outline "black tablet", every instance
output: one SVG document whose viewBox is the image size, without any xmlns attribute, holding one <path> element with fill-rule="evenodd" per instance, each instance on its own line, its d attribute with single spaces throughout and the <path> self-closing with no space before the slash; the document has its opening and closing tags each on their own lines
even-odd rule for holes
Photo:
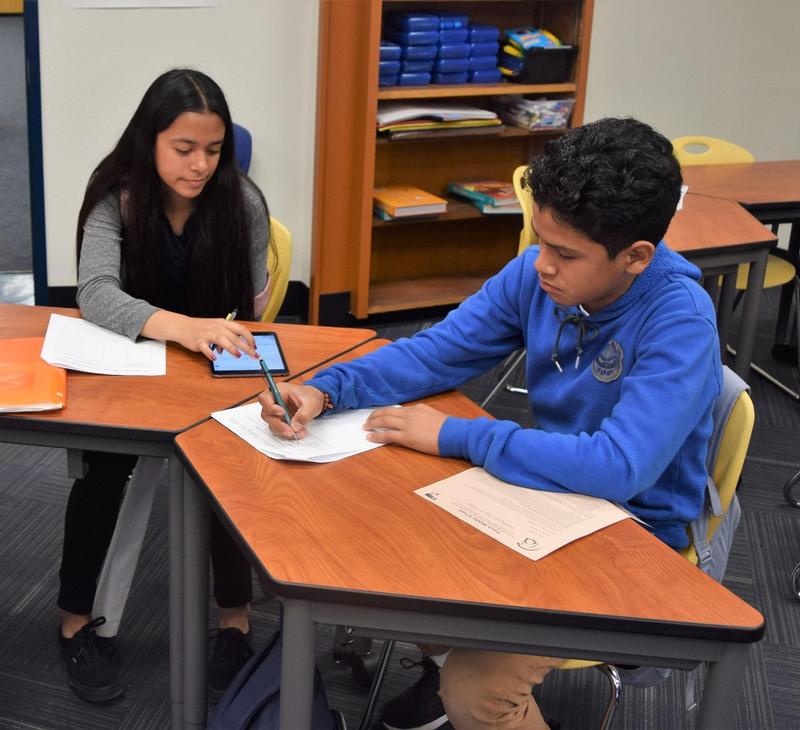
<svg viewBox="0 0 800 730">
<path fill-rule="evenodd" d="M 211 372 L 213 376 L 222 377 L 263 376 L 258 361 L 242 353 L 242 357 L 236 358 L 226 351 L 216 351 L 216 361 L 210 361 Z M 276 333 L 272 332 L 253 332 L 257 350 L 273 375 L 287 375 L 289 370 Z"/>
</svg>

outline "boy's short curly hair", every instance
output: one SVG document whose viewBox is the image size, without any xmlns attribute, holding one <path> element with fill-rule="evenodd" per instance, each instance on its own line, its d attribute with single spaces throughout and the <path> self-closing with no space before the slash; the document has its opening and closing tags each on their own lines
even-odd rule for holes
<svg viewBox="0 0 800 730">
<path fill-rule="evenodd" d="M 682 182 L 681 172 L 670 141 L 646 124 L 631 118 L 605 118 L 570 131 L 558 139 L 547 143 L 542 153 L 532 160 L 525 175 L 524 184 L 531 192 L 538 207 L 548 209 L 556 220 L 567 225 L 605 247 L 610 259 L 639 239 L 657 244 L 663 237 L 676 210 Z"/>
</svg>

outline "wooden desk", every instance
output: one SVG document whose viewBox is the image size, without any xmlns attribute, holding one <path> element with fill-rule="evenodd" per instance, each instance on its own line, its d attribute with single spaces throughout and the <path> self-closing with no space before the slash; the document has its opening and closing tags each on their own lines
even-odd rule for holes
<svg viewBox="0 0 800 730">
<path fill-rule="evenodd" d="M 724 357 L 735 294 L 736 274 L 739 264 L 750 263 L 747 288 L 744 298 L 738 347 L 734 370 L 743 378 L 747 380 L 753 351 L 759 303 L 769 250 L 777 244 L 777 239 L 757 220 L 734 201 L 687 193 L 682 209 L 676 213 L 664 238 L 671 249 L 678 251 L 701 269 L 705 277 L 704 286 L 717 306 L 717 319 L 721 352 Z M 721 291 L 717 283 L 720 275 L 723 281 Z"/>
<path fill-rule="evenodd" d="M 796 269 L 800 268 L 800 161 L 771 161 L 747 163 L 687 166 L 682 169 L 683 177 L 691 192 L 738 201 L 763 223 L 787 223 L 791 225 L 787 257 Z M 776 341 L 783 342 L 786 332 L 793 288 L 791 282 L 782 287 L 775 337 Z"/>
<path fill-rule="evenodd" d="M 214 421 L 180 434 L 175 443 L 187 471 L 186 492 L 187 518 L 207 524 L 207 498 L 257 564 L 267 584 L 284 599 L 281 729 L 298 730 L 310 727 L 315 623 L 346 624 L 370 635 L 528 653 L 682 667 L 695 660 L 710 661 L 697 728 L 732 727 L 750 644 L 762 638 L 764 617 L 629 519 L 571 544 L 540 561 L 531 562 L 413 494 L 414 490 L 470 467 L 465 461 L 428 456 L 392 445 L 329 464 L 318 465 L 269 460 Z M 194 555 L 195 568 L 187 571 L 186 608 L 207 606 L 206 542 L 186 546 L 186 555 Z M 454 415 L 473 417 L 484 413 L 467 398 L 453 392 L 428 399 L 431 404 Z M 198 630 L 195 665 L 204 667 L 205 637 Z M 193 651 L 188 644 L 183 657 L 189 662 Z M 197 579 L 191 591 L 187 583 L 190 573 Z"/>
<path fill-rule="evenodd" d="M 171 691 L 174 727 L 180 727 L 182 720 L 181 634 L 179 621 L 183 603 L 183 542 L 183 470 L 174 455 L 173 439 L 177 433 L 208 418 L 210 413 L 246 400 L 264 389 L 262 378 L 212 378 L 205 356 L 189 352 L 177 345 L 167 345 L 167 374 L 161 377 L 109 376 L 69 372 L 67 386 L 67 408 L 54 412 L 0 415 L 0 441 L 83 450 L 92 450 L 160 457 L 169 459 L 170 499 L 170 635 Z M 270 324 L 269 329 L 278 332 L 292 374 L 301 373 L 374 337 L 371 330 Z M 51 312 L 78 317 L 78 310 L 0 304 L 0 339 L 44 335 Z M 266 328 L 263 323 L 252 323 L 254 328 Z"/>
</svg>

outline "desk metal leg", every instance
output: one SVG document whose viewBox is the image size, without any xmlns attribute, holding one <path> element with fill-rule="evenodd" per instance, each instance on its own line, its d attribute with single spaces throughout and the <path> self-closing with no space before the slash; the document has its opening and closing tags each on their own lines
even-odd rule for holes
<svg viewBox="0 0 800 730">
<path fill-rule="evenodd" d="M 183 469 L 177 457 L 173 455 L 168 459 L 169 479 L 169 641 L 171 716 L 173 730 L 180 730 L 183 726 L 183 615 L 183 518 L 184 502 Z"/>
<path fill-rule="evenodd" d="M 737 349 L 737 354 L 734 371 L 741 377 L 747 381 L 754 347 L 759 302 L 765 275 L 768 251 L 764 250 L 755 261 L 751 263 L 748 276 L 747 288 L 744 296 L 739 341 Z"/>
<path fill-rule="evenodd" d="M 208 619 L 209 521 L 209 506 L 207 496 L 193 481 L 189 475 L 184 474 L 184 541 L 183 648 L 184 670 L 183 678 L 184 700 L 184 728 L 205 728 L 207 713 L 206 682 Z"/>
<path fill-rule="evenodd" d="M 722 648 L 718 661 L 710 663 L 704 684 L 703 695 L 696 726 L 696 730 L 715 730 L 719 728 L 734 728 L 736 716 L 751 644 L 727 644 Z"/>
<path fill-rule="evenodd" d="M 723 282 L 719 297 L 717 309 L 717 324 L 721 347 L 721 356 L 724 358 L 726 351 L 731 318 L 733 311 L 736 292 L 736 272 L 723 275 Z"/>
<path fill-rule="evenodd" d="M 279 724 L 280 730 L 311 730 L 313 693 L 315 646 L 315 628 L 309 603 L 285 598 L 283 605 L 282 639 L 281 694 Z"/>
<path fill-rule="evenodd" d="M 783 344 L 786 338 L 794 286 L 793 282 L 789 282 L 781 288 L 780 300 L 774 342 L 777 344 Z M 800 263 L 800 220 L 792 222 L 791 230 L 788 249 L 788 260 L 797 268 Z"/>
</svg>

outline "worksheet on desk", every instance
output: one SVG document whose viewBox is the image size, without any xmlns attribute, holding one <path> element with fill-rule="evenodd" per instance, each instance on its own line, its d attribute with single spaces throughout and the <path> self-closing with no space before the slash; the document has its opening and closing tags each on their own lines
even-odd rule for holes
<svg viewBox="0 0 800 730">
<path fill-rule="evenodd" d="M 384 444 L 367 441 L 367 432 L 363 428 L 363 424 L 374 409 L 348 410 L 330 414 L 307 423 L 308 435 L 298 440 L 287 439 L 272 434 L 261 416 L 261 407 L 258 402 L 211 413 L 212 417 L 263 454 L 274 459 L 304 461 L 322 463 L 331 462 L 373 449 Z"/>
<path fill-rule="evenodd" d="M 416 494 L 517 552 L 534 561 L 581 537 L 632 516 L 620 507 L 606 500 L 581 494 L 548 492 L 514 485 L 498 479 L 479 467 L 475 467 L 417 490 Z"/>
<path fill-rule="evenodd" d="M 166 374 L 166 350 L 164 342 L 153 340 L 131 341 L 128 337 L 118 334 L 85 320 L 52 313 L 41 352 L 41 358 L 50 364 L 68 369 L 97 374 L 155 376 Z"/>
</svg>

